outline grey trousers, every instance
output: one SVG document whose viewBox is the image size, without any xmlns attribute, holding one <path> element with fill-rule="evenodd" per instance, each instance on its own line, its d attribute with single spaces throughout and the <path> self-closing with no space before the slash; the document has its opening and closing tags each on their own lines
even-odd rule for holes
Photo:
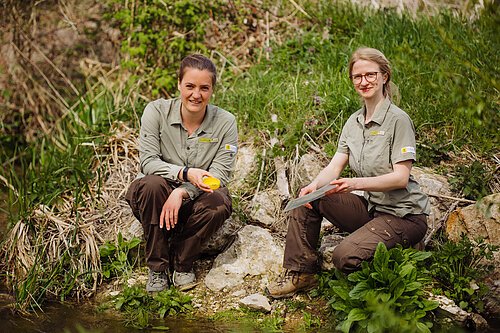
<svg viewBox="0 0 500 333">
<path fill-rule="evenodd" d="M 168 268 L 181 272 L 189 272 L 200 253 L 202 245 L 218 230 L 226 219 L 231 215 L 232 209 L 231 197 L 226 187 L 219 188 L 212 193 L 204 192 L 194 200 L 188 200 L 180 208 L 177 226 L 169 231 L 164 228 L 159 229 L 159 220 L 163 205 L 174 188 L 165 178 L 155 175 L 149 175 L 141 178 L 134 180 L 127 191 L 126 198 L 136 218 L 141 222 L 146 242 L 145 256 L 148 267 L 155 271 L 164 271 Z"/>
<path fill-rule="evenodd" d="M 335 194 L 323 197 L 312 203 L 313 209 L 309 209 L 303 206 L 292 211 L 289 217 L 283 266 L 290 270 L 313 273 L 320 270 L 317 248 L 320 234 L 321 222 L 324 217 L 342 231 L 351 233 L 333 250 L 333 260 L 335 267 L 347 274 L 358 269 L 363 261 L 372 258 L 379 242 L 384 243 L 389 249 L 399 244 L 408 247 L 413 246 L 423 239 L 427 230 L 427 218 L 425 214 L 413 215 L 409 214 L 402 218 L 390 214 L 377 212 L 370 214 L 367 209 L 368 203 L 364 198 L 353 194 Z"/>
</svg>

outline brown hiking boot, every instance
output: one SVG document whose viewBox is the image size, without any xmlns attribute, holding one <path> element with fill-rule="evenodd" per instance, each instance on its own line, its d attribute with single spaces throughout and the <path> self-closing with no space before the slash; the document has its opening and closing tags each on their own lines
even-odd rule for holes
<svg viewBox="0 0 500 333">
<path fill-rule="evenodd" d="M 318 282 L 315 274 L 288 270 L 286 270 L 285 274 L 279 277 L 278 280 L 268 286 L 266 289 L 267 294 L 273 298 L 278 299 L 292 296 L 296 293 L 300 291 L 306 291 L 311 289 L 317 286 Z"/>
</svg>

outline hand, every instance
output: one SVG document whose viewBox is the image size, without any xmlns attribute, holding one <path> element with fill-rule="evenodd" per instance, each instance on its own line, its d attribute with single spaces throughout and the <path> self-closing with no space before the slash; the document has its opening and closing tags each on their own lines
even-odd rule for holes
<svg viewBox="0 0 500 333">
<path fill-rule="evenodd" d="M 196 168 L 189 168 L 187 174 L 187 181 L 188 181 L 203 191 L 211 193 L 213 192 L 213 191 L 208 184 L 203 183 L 203 178 L 206 177 L 213 177 L 213 175 L 207 171 L 202 169 Z"/>
<path fill-rule="evenodd" d="M 335 193 L 349 193 L 353 191 L 358 189 L 359 178 L 340 178 L 340 179 L 330 182 L 330 184 L 338 186 L 327 192 L 326 195 L 332 194 Z"/>
<path fill-rule="evenodd" d="M 312 183 L 301 189 L 299 193 L 299 197 L 301 197 L 305 195 L 315 191 L 317 189 L 317 185 L 316 183 Z M 312 207 L 310 203 L 306 203 L 304 206 L 309 209 L 312 209 Z"/>
<path fill-rule="evenodd" d="M 175 188 L 171 193 L 164 204 L 161 212 L 159 224 L 161 229 L 165 225 L 166 229 L 169 230 L 174 228 L 178 221 L 178 213 L 181 206 L 183 198 L 188 195 L 185 189 Z"/>
</svg>

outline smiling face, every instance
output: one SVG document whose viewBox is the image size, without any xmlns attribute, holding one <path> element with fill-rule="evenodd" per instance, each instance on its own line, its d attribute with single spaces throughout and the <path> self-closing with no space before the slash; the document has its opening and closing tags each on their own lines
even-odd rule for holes
<svg viewBox="0 0 500 333">
<path fill-rule="evenodd" d="M 183 115 L 204 113 L 211 97 L 213 92 L 213 74 L 208 70 L 201 70 L 189 67 L 185 69 L 181 82 L 180 80 L 178 83 L 178 88 L 180 92 L 182 107 L 182 111 Z"/>
<path fill-rule="evenodd" d="M 361 80 L 358 84 L 354 78 L 353 82 L 356 92 L 365 100 L 372 100 L 378 101 L 384 97 L 384 84 L 387 79 L 387 74 L 382 73 L 378 64 L 372 61 L 361 59 L 353 63 L 351 74 L 351 78 L 361 77 Z M 374 75 L 376 76 L 372 83 L 372 79 Z"/>
</svg>

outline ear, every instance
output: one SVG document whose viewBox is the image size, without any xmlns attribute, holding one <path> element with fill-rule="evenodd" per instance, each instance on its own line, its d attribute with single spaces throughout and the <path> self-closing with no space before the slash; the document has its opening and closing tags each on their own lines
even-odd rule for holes
<svg viewBox="0 0 500 333">
<path fill-rule="evenodd" d="M 388 74 L 386 73 L 384 73 L 383 78 L 383 84 L 386 84 L 388 80 Z"/>
<path fill-rule="evenodd" d="M 181 88 L 181 83 L 179 79 L 178 81 L 178 89 L 180 92 Z"/>
</svg>

